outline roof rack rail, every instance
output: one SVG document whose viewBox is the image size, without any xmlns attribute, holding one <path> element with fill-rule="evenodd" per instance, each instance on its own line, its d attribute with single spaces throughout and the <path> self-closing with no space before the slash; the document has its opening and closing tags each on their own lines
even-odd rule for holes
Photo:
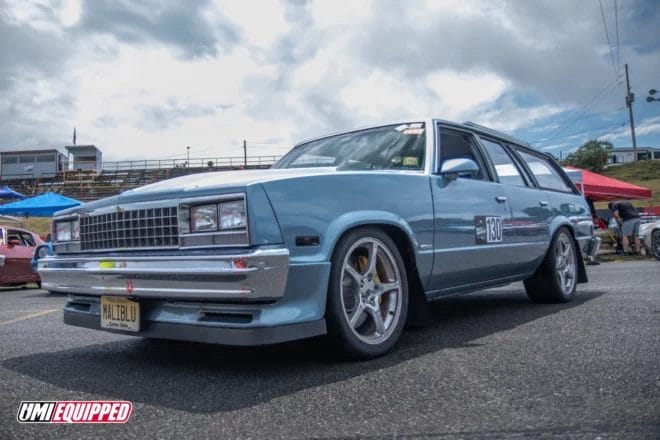
<svg viewBox="0 0 660 440">
<path fill-rule="evenodd" d="M 465 125 L 479 130 L 492 135 L 526 146 L 533 148 L 531 144 L 528 142 L 507 134 L 498 131 L 470 121 L 462 123 Z"/>
</svg>

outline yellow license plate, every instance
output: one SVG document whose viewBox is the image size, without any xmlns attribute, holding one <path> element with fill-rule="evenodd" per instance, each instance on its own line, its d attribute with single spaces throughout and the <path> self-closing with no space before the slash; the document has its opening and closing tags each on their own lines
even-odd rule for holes
<svg viewBox="0 0 660 440">
<path fill-rule="evenodd" d="M 101 328 L 137 332 L 140 328 L 140 304 L 136 301 L 131 300 L 127 298 L 111 296 L 101 296 Z"/>
</svg>

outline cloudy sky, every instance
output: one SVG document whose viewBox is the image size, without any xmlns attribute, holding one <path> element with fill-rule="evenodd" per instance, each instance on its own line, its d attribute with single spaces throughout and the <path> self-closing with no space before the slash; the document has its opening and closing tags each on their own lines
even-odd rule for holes
<svg viewBox="0 0 660 440">
<path fill-rule="evenodd" d="M 367 124 L 425 115 L 460 121 L 471 120 L 522 137 L 545 151 L 564 156 L 589 138 L 603 138 L 621 147 L 631 145 L 625 97 L 624 63 L 630 64 L 631 86 L 637 97 L 634 106 L 638 145 L 660 147 L 660 102 L 646 103 L 649 88 L 660 88 L 660 8 L 655 0 L 316 0 L 238 0 L 234 1 L 178 0 L 0 0 L 0 150 L 55 147 L 64 150 L 76 126 L 78 144 L 96 144 L 104 151 L 104 160 L 185 158 L 188 145 L 191 157 L 242 156 L 242 139 L 248 140 L 248 155 L 282 155 L 292 143 L 308 137 Z"/>
</svg>

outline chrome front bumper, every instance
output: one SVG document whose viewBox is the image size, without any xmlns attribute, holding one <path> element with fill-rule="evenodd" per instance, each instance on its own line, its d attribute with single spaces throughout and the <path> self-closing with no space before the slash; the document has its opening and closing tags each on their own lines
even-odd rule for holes
<svg viewBox="0 0 660 440">
<path fill-rule="evenodd" d="M 287 249 L 258 249 L 254 251 L 233 254 L 213 255 L 133 256 L 96 256 L 92 257 L 60 256 L 46 257 L 38 261 L 38 272 L 42 281 L 42 288 L 56 292 L 92 295 L 117 295 L 138 297 L 189 300 L 276 300 L 284 294 L 289 266 L 289 253 Z"/>
</svg>

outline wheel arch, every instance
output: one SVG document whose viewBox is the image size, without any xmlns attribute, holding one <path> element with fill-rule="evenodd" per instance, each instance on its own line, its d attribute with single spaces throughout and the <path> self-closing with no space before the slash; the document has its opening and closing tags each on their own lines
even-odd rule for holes
<svg viewBox="0 0 660 440">
<path fill-rule="evenodd" d="M 334 255 L 337 245 L 344 236 L 358 229 L 372 227 L 380 229 L 393 240 L 402 258 L 406 272 L 408 283 L 408 311 L 406 324 L 410 326 L 420 326 L 427 325 L 430 318 L 430 311 L 417 264 L 418 260 L 414 246 L 415 240 L 411 237 L 412 231 L 400 224 L 386 221 L 364 221 L 352 225 L 343 230 L 336 238 L 333 243 L 332 248 L 329 254 L 332 259 Z"/>
<path fill-rule="evenodd" d="M 580 245 L 576 238 L 576 232 L 574 226 L 567 220 L 557 224 L 553 229 L 550 242 L 551 244 L 559 230 L 564 226 L 569 232 L 577 253 L 578 276 L 577 283 L 588 283 L 588 278 L 586 268 Z M 546 255 L 549 250 L 551 248 L 547 248 Z"/>
</svg>

